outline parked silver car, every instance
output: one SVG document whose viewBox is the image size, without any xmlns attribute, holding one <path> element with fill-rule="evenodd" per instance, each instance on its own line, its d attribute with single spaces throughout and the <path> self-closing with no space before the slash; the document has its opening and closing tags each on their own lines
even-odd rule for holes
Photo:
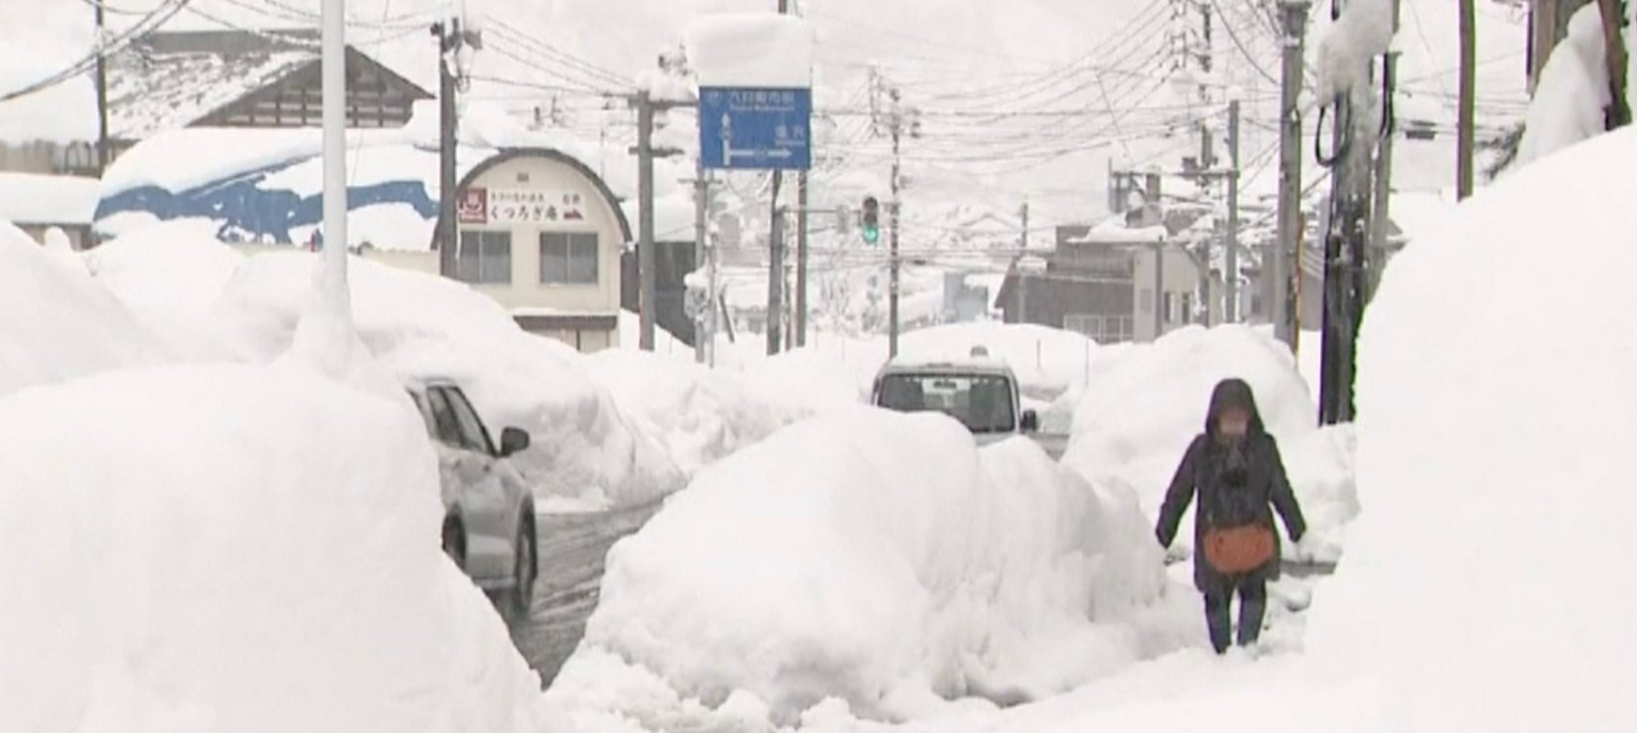
<svg viewBox="0 0 1637 733">
<path fill-rule="evenodd" d="M 499 592 L 503 610 L 515 616 L 526 616 L 538 571 L 537 541 L 532 491 L 506 458 L 529 447 L 529 433 L 516 428 L 504 428 L 498 450 L 484 424 L 460 388 L 449 381 L 427 380 L 408 385 L 408 390 L 421 413 L 438 453 L 445 518 L 442 529 L 442 548 L 484 591 Z"/>
</svg>

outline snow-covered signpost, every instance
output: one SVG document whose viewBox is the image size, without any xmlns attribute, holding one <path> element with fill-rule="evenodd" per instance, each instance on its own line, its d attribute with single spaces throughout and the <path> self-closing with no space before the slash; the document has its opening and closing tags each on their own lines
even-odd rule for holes
<svg viewBox="0 0 1637 733">
<path fill-rule="evenodd" d="M 786 14 L 713 14 L 694 22 L 687 34 L 688 55 L 699 81 L 700 163 L 705 170 L 774 170 L 773 233 L 770 239 L 767 339 L 770 355 L 778 350 L 780 321 L 783 303 L 782 210 L 778 200 L 780 171 L 809 169 L 811 160 L 812 61 L 815 35 L 803 19 Z"/>
</svg>

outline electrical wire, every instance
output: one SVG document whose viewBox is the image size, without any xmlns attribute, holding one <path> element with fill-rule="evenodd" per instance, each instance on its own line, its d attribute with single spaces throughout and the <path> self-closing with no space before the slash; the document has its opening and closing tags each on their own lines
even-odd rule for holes
<svg viewBox="0 0 1637 733">
<path fill-rule="evenodd" d="M 187 7 L 192 0 L 165 0 L 164 4 L 160 5 L 126 30 L 101 40 L 91 54 L 63 70 L 22 87 L 0 95 L 0 102 L 10 101 L 57 85 L 84 74 L 94 67 L 98 59 L 109 56 L 122 50 L 138 38 L 168 21 Z"/>
</svg>

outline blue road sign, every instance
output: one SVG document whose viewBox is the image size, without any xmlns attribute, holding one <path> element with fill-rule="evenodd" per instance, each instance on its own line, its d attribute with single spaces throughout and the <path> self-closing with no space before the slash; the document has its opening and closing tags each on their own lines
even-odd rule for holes
<svg viewBox="0 0 1637 733">
<path fill-rule="evenodd" d="M 721 87 L 705 87 L 700 90 L 701 155 L 706 169 L 807 170 L 811 164 L 811 89 L 791 89 Z"/>
</svg>

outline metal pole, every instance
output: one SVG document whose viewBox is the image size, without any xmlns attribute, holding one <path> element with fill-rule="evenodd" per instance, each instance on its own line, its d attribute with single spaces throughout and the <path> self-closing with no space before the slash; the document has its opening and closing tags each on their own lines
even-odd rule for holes
<svg viewBox="0 0 1637 733">
<path fill-rule="evenodd" d="M 701 158 L 696 169 L 695 184 L 695 199 L 696 208 L 694 266 L 696 271 L 708 266 L 710 259 L 708 252 L 708 234 L 709 184 Z M 714 293 L 713 289 L 707 292 L 705 312 L 698 314 L 694 320 L 695 331 L 694 335 L 696 363 L 705 363 L 708 359 L 709 350 L 714 338 L 714 308 L 707 307 Z M 708 321 L 711 327 L 705 328 Z"/>
<path fill-rule="evenodd" d="M 458 233 L 456 207 L 458 197 L 456 171 L 457 134 L 456 79 L 450 68 L 450 57 L 459 34 L 459 20 L 454 18 L 447 23 L 433 26 L 438 38 L 440 54 L 439 68 L 440 80 L 440 210 L 437 237 L 440 275 L 454 279 L 458 272 Z"/>
<path fill-rule="evenodd" d="M 1283 0 L 1283 21 L 1281 93 L 1280 185 L 1277 208 L 1278 226 L 1276 249 L 1271 255 L 1269 307 L 1272 311 L 1276 337 L 1294 348 L 1298 338 L 1293 318 L 1301 303 L 1292 301 L 1292 278 L 1301 278 L 1299 262 L 1291 259 L 1301 235 L 1301 169 L 1304 152 L 1301 145 L 1302 123 L 1299 102 L 1303 80 L 1303 47 L 1310 3 L 1306 0 Z"/>
<path fill-rule="evenodd" d="M 1154 244 L 1153 249 L 1155 259 L 1154 298 L 1154 340 L 1158 340 L 1164 333 L 1164 264 L 1163 253 L 1164 241 Z"/>
<path fill-rule="evenodd" d="M 639 221 L 638 263 L 639 275 L 639 348 L 645 351 L 653 351 L 655 344 L 656 288 L 656 259 L 654 235 L 655 222 L 654 205 L 654 169 L 652 141 L 654 109 L 647 89 L 636 94 L 636 104 L 638 109 Z"/>
<path fill-rule="evenodd" d="M 708 325 L 709 341 L 708 357 L 709 365 L 714 368 L 717 362 L 717 335 L 722 326 L 725 304 L 722 300 L 719 272 L 719 254 L 716 241 L 711 238 L 707 252 L 707 260 L 710 301 L 707 306 L 709 313 Z M 707 193 L 712 180 L 706 177 Z M 731 321 L 728 325 L 731 339 Z"/>
<path fill-rule="evenodd" d="M 1475 98 L 1476 49 L 1475 14 L 1475 0 L 1459 0 L 1460 61 L 1458 127 L 1458 168 L 1457 191 L 1458 199 L 1464 199 L 1471 195 L 1473 189 Z"/>
<path fill-rule="evenodd" d="M 893 159 L 891 171 L 891 197 L 889 213 L 890 240 L 889 253 L 889 358 L 894 358 L 898 355 L 900 330 L 900 212 L 899 197 L 901 185 L 900 180 L 900 157 L 901 119 L 895 106 L 893 113 L 892 141 Z"/>
<path fill-rule="evenodd" d="M 798 348 L 806 345 L 808 308 L 808 236 L 809 222 L 808 215 L 809 193 L 807 171 L 801 171 L 798 176 L 797 249 L 794 319 L 795 323 L 795 344 Z"/>
<path fill-rule="evenodd" d="M 783 267 L 783 212 L 779 203 L 782 178 L 776 170 L 773 177 L 772 219 L 769 243 L 768 290 L 766 312 L 766 353 L 771 356 L 780 353 L 782 343 L 781 338 L 782 305 L 783 299 L 782 288 L 784 276 Z"/>
<path fill-rule="evenodd" d="M 101 2 L 94 3 L 98 51 L 95 70 L 96 82 L 96 97 L 99 119 L 99 134 L 97 146 L 97 168 L 99 178 L 103 175 L 109 162 L 107 91 L 106 56 L 102 48 L 105 38 L 105 9 Z"/>
<path fill-rule="evenodd" d="M 1599 7 L 1604 31 L 1605 45 L 1605 60 L 1611 97 L 1605 129 L 1611 130 L 1628 125 L 1632 122 L 1632 111 L 1627 98 L 1627 84 L 1628 54 L 1624 38 L 1625 13 L 1624 0 L 1599 0 Z"/>
<path fill-rule="evenodd" d="M 325 290 L 324 296 L 337 313 L 346 313 L 349 296 L 346 279 L 348 233 L 347 228 L 347 193 L 345 119 L 346 98 L 344 0 L 324 0 L 322 7 L 321 66 L 324 188 L 322 193 L 324 246 L 322 256 Z"/>
<path fill-rule="evenodd" d="M 1239 323 L 1239 282 L 1240 272 L 1238 262 L 1239 192 L 1240 142 L 1240 104 L 1237 99 L 1229 102 L 1228 142 L 1231 167 L 1228 184 L 1228 217 L 1226 243 L 1225 302 L 1224 323 Z"/>
</svg>

